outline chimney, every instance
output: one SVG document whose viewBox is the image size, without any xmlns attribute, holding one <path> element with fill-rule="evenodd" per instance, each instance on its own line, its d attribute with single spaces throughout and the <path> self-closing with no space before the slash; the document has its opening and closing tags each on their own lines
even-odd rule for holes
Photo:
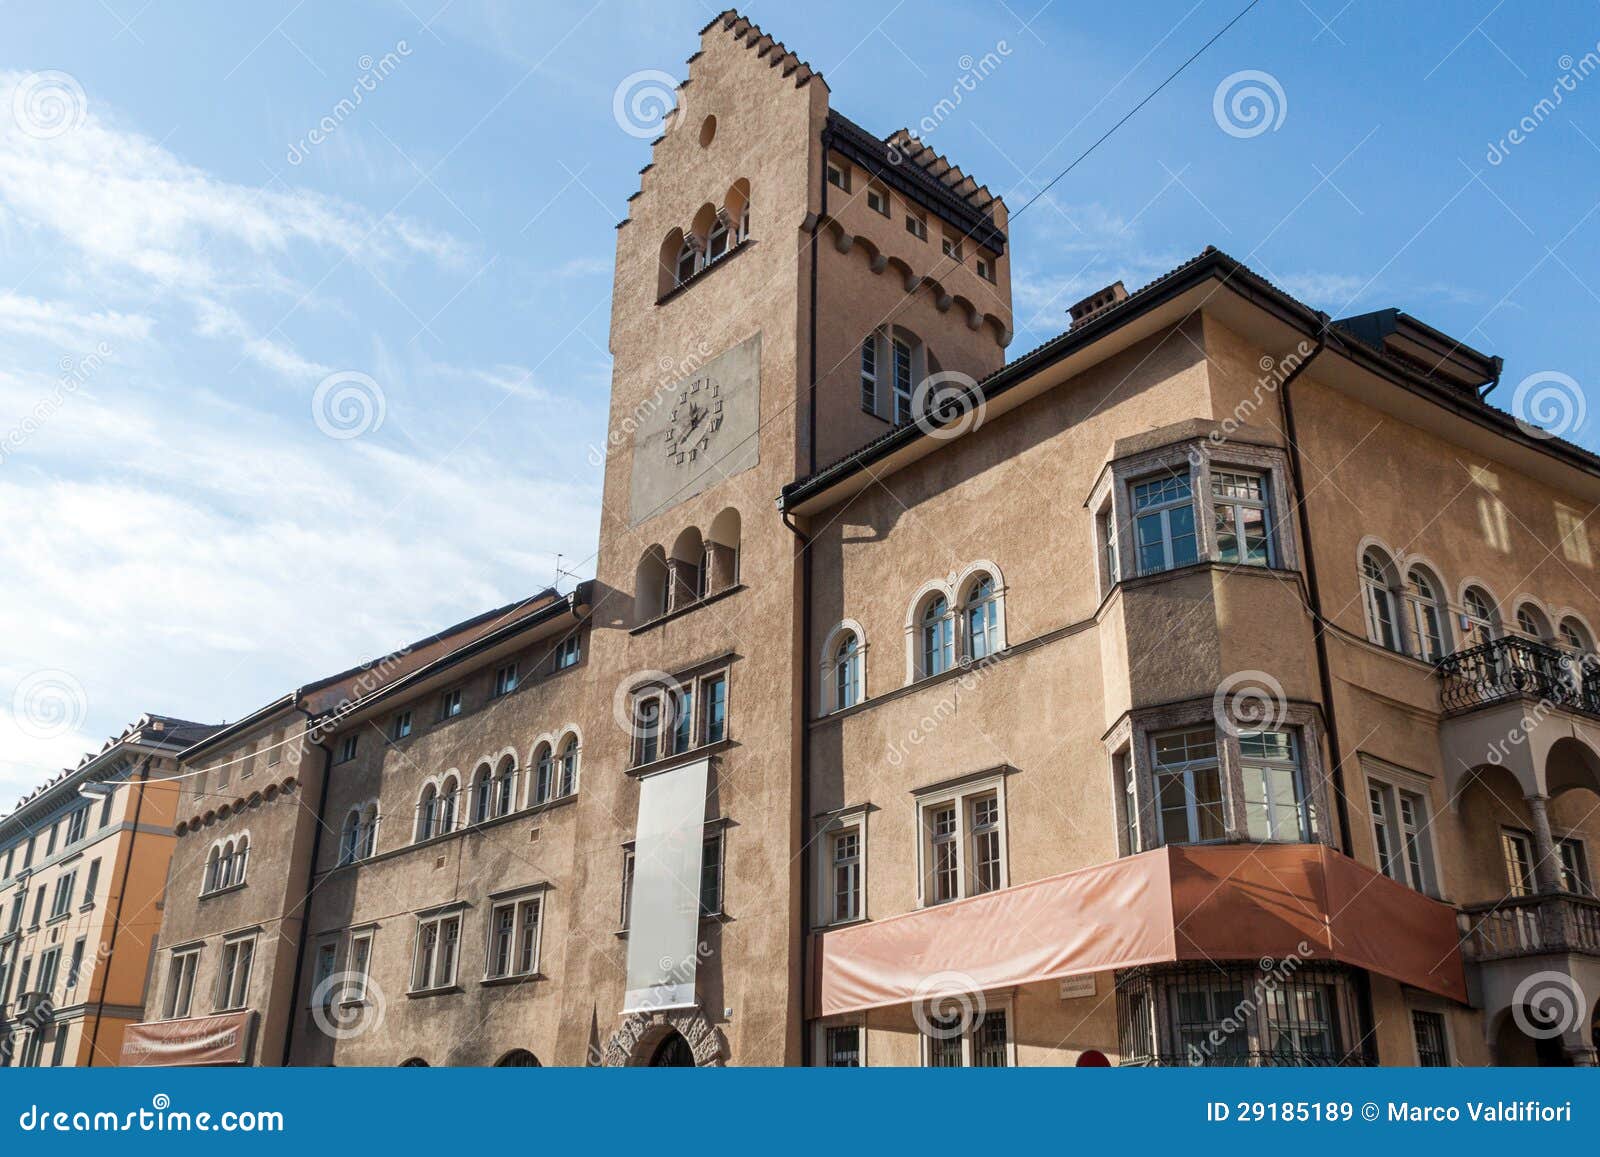
<svg viewBox="0 0 1600 1157">
<path fill-rule="evenodd" d="M 1071 323 L 1070 329 L 1075 329 L 1099 316 L 1127 298 L 1128 294 L 1122 281 L 1118 280 L 1110 285 L 1092 294 L 1069 308 Z"/>
</svg>

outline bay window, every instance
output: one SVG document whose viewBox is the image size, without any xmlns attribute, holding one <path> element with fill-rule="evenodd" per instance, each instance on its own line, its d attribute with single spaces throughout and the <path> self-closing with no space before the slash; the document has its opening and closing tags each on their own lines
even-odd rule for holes
<svg viewBox="0 0 1600 1157">
<path fill-rule="evenodd" d="M 1132 501 L 1139 573 L 1149 574 L 1195 563 L 1199 557 L 1191 482 L 1187 473 L 1175 473 L 1135 484 Z"/>
<path fill-rule="evenodd" d="M 1312 823 L 1311 810 L 1307 799 L 1294 735 L 1285 731 L 1242 732 L 1238 737 L 1243 783 L 1247 833 L 1251 839 L 1261 841 L 1307 842 L 1311 839 Z"/>
<path fill-rule="evenodd" d="M 1225 563 L 1260 566 L 1270 566 L 1270 525 L 1267 480 L 1261 475 L 1215 469 L 1212 473 L 1212 501 L 1215 532 L 1216 561 Z"/>
<path fill-rule="evenodd" d="M 1165 844 L 1203 843 L 1226 839 L 1227 829 L 1215 729 L 1208 727 L 1157 735 L 1153 740 L 1155 787 L 1161 842 Z"/>
</svg>

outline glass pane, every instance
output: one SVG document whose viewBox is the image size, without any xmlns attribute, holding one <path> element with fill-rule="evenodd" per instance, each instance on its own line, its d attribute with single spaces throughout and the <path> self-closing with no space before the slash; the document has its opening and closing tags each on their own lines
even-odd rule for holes
<svg viewBox="0 0 1600 1157">
<path fill-rule="evenodd" d="M 1166 513 L 1169 519 L 1171 539 L 1171 566 L 1178 567 L 1195 562 L 1197 558 L 1197 541 L 1195 531 L 1194 509 L 1192 505 L 1174 507 Z"/>
<path fill-rule="evenodd" d="M 1238 539 L 1235 529 L 1234 507 L 1228 504 L 1219 504 L 1214 509 L 1214 522 L 1216 545 L 1216 556 L 1219 561 L 1226 563 L 1235 563 L 1239 562 Z"/>
</svg>

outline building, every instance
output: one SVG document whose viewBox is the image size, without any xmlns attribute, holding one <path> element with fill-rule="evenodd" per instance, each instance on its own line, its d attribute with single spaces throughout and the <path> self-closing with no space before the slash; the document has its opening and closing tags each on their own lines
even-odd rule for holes
<svg viewBox="0 0 1600 1157">
<path fill-rule="evenodd" d="M 1010 268 L 1005 204 L 906 131 L 878 138 L 831 109 L 825 81 L 779 42 L 733 11 L 711 21 L 617 236 L 611 418 L 597 576 L 565 597 L 551 593 L 264 709 L 192 750 L 158 960 L 160 1004 L 127 1059 L 300 1064 L 1594 1064 L 1600 931 L 1587 856 L 1600 831 L 1600 701 L 1590 510 L 1600 503 L 1600 459 L 1495 408 L 1501 364 L 1396 309 L 1338 321 L 1313 311 L 1213 248 L 1132 295 L 1118 283 L 1074 306 L 1066 333 L 1010 362 Z M 246 786 L 218 778 L 293 717 L 300 769 Z"/>
<path fill-rule="evenodd" d="M 178 753 L 214 730 L 205 724 L 147 714 L 79 763 L 25 798 L 0 823 L 0 1066 L 86 1066 L 118 1064 L 125 1026 L 142 1020 L 149 967 L 161 918 L 162 898 L 174 842 L 177 789 L 172 781 Z"/>
</svg>

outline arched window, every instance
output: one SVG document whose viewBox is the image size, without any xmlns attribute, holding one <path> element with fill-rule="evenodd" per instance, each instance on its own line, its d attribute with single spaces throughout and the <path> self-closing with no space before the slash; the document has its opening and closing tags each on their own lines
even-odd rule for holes
<svg viewBox="0 0 1600 1157">
<path fill-rule="evenodd" d="M 741 518 L 737 509 L 730 507 L 721 511 L 712 521 L 705 545 L 705 566 L 707 593 L 714 593 L 735 586 L 739 581 L 739 564 L 741 529 Z"/>
<path fill-rule="evenodd" d="M 715 206 L 708 202 L 701 206 L 693 219 L 691 230 L 691 240 L 701 248 L 701 256 L 697 268 L 704 269 L 712 264 L 727 252 L 727 231 L 726 224 Z"/>
<path fill-rule="evenodd" d="M 671 581 L 670 609 L 676 609 L 691 605 L 705 594 L 703 562 L 705 558 L 705 550 L 698 528 L 690 527 L 680 533 L 674 544 L 668 567 Z"/>
<path fill-rule="evenodd" d="M 724 212 L 730 224 L 730 233 L 731 247 L 739 244 L 749 238 L 750 216 L 750 185 L 748 179 L 740 178 L 729 189 L 724 199 Z"/>
<path fill-rule="evenodd" d="M 1480 645 L 1490 642 L 1500 635 L 1499 617 L 1494 599 L 1480 586 L 1468 586 L 1463 593 L 1462 605 L 1472 645 Z"/>
<path fill-rule="evenodd" d="M 469 793 L 471 823 L 481 823 L 491 818 L 491 810 L 493 799 L 493 787 L 490 769 L 487 764 L 481 764 L 474 770 Z"/>
<path fill-rule="evenodd" d="M 431 838 L 437 834 L 438 790 L 432 783 L 425 785 L 420 796 L 417 811 L 417 818 L 415 839 L 420 842 Z"/>
<path fill-rule="evenodd" d="M 216 890 L 221 886 L 219 882 L 221 870 L 221 849 L 219 845 L 213 845 L 209 851 L 202 889 L 202 894 Z"/>
<path fill-rule="evenodd" d="M 357 859 L 361 832 L 361 813 L 353 808 L 348 814 L 341 830 L 339 861 L 341 865 L 350 863 Z"/>
<path fill-rule="evenodd" d="M 495 1067 L 542 1067 L 540 1062 L 532 1052 L 524 1049 L 513 1049 L 497 1061 Z"/>
<path fill-rule="evenodd" d="M 1575 617 L 1569 616 L 1562 619 L 1559 625 L 1559 631 L 1561 642 L 1564 648 L 1578 655 L 1591 654 L 1594 650 L 1593 642 L 1586 628 Z"/>
<path fill-rule="evenodd" d="M 579 748 L 577 736 L 570 733 L 560 747 L 559 767 L 560 771 L 559 796 L 565 797 L 575 793 L 577 786 L 579 755 Z"/>
<path fill-rule="evenodd" d="M 673 228 L 663 240 L 659 260 L 658 297 L 663 297 L 687 278 L 682 272 L 682 260 L 686 244 L 686 239 L 682 229 Z M 692 247 L 689 251 L 689 276 L 693 271 L 693 252 Z"/>
<path fill-rule="evenodd" d="M 376 803 L 369 803 L 363 812 L 362 817 L 361 833 L 358 847 L 358 855 L 363 859 L 374 856 L 376 848 L 376 837 L 379 821 L 379 815 Z"/>
<path fill-rule="evenodd" d="M 1406 594 L 1411 622 L 1411 652 L 1427 662 L 1437 662 L 1444 657 L 1448 641 L 1445 611 L 1439 594 L 1440 586 L 1424 567 L 1413 566 L 1408 573 Z"/>
<path fill-rule="evenodd" d="M 1362 562 L 1362 581 L 1370 640 L 1390 650 L 1400 651 L 1401 647 L 1396 610 L 1394 573 L 1392 565 L 1384 554 L 1376 548 L 1369 548 L 1364 554 Z"/>
<path fill-rule="evenodd" d="M 935 595 L 925 603 L 919 620 L 919 676 L 926 677 L 939 674 L 950 669 L 954 663 L 953 630 L 949 605 L 943 595 Z"/>
<path fill-rule="evenodd" d="M 963 603 L 963 631 L 966 656 L 973 661 L 981 660 L 1000 650 L 1003 645 L 1000 629 L 996 585 L 992 576 L 980 571 L 970 580 Z"/>
<path fill-rule="evenodd" d="M 239 837 L 233 852 L 229 881 L 229 885 L 239 885 L 245 882 L 247 873 L 249 854 L 249 836 L 247 832 Z"/>
<path fill-rule="evenodd" d="M 862 663 L 863 657 L 861 643 L 855 631 L 846 629 L 840 636 L 832 655 L 829 677 L 833 694 L 832 709 L 839 710 L 854 706 L 860 701 L 862 690 Z"/>
<path fill-rule="evenodd" d="M 554 785 L 554 762 L 551 747 L 547 742 L 539 745 L 534 757 L 535 776 L 532 786 L 533 798 L 531 803 L 536 804 L 547 802 L 551 798 Z"/>
<path fill-rule="evenodd" d="M 413 1057 L 401 1062 L 399 1067 L 430 1067 L 427 1061 L 419 1057 Z"/>
<path fill-rule="evenodd" d="M 636 569 L 635 598 L 635 622 L 642 623 L 650 621 L 666 613 L 669 608 L 669 575 L 665 552 L 661 546 L 653 545 L 643 555 Z"/>
<path fill-rule="evenodd" d="M 509 754 L 502 758 L 494 780 L 494 814 L 498 816 L 506 815 L 514 810 L 516 771 L 516 759 Z"/>
<path fill-rule="evenodd" d="M 1551 633 L 1548 618 L 1531 602 L 1525 602 L 1518 606 L 1515 616 L 1518 631 L 1532 642 L 1545 643 L 1551 639 Z"/>
<path fill-rule="evenodd" d="M 447 834 L 455 830 L 456 822 L 457 806 L 460 793 L 459 783 L 454 775 L 449 775 L 441 782 L 437 804 L 437 834 Z"/>
</svg>

